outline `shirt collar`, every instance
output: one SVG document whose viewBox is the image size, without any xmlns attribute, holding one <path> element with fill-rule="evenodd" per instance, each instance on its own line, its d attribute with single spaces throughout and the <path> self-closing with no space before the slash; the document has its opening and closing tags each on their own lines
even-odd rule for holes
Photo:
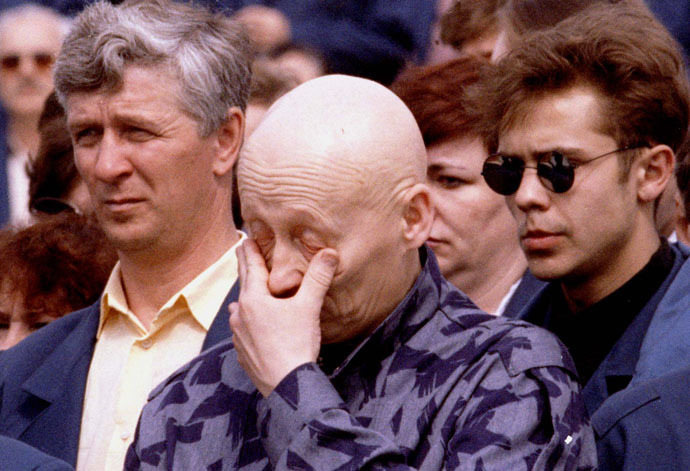
<svg viewBox="0 0 690 471">
<path fill-rule="evenodd" d="M 220 258 L 201 273 L 167 301 L 158 312 L 158 315 L 180 302 L 184 302 L 194 318 L 207 332 L 230 288 L 237 278 L 238 268 L 235 251 L 247 237 L 245 233 L 238 231 L 239 241 L 227 250 Z M 134 313 L 130 309 L 125 295 L 121 279 L 121 269 L 119 261 L 111 273 L 101 299 L 100 310 L 100 319 L 97 334 L 98 338 L 108 317 L 114 312 L 118 312 L 128 317 L 144 331 L 145 330 Z"/>
</svg>

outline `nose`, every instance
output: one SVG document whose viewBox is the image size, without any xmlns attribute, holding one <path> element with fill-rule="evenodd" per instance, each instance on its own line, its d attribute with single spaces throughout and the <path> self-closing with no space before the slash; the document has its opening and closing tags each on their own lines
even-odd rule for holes
<svg viewBox="0 0 690 471">
<path fill-rule="evenodd" d="M 549 191 L 541 182 L 534 168 L 529 167 L 525 169 L 519 188 L 516 193 L 508 198 L 514 200 L 515 205 L 522 211 L 525 212 L 531 209 L 547 209 L 550 199 Z"/>
<path fill-rule="evenodd" d="M 25 77 L 32 77 L 36 72 L 34 67 L 33 58 L 28 53 L 24 55 L 20 56 L 19 64 L 17 68 L 18 73 Z"/>
<path fill-rule="evenodd" d="M 276 243 L 273 250 L 270 263 L 268 283 L 269 292 L 275 297 L 286 298 L 294 296 L 299 289 L 305 272 L 301 269 L 300 256 L 297 250 L 284 243 Z"/>
<path fill-rule="evenodd" d="M 127 147 L 126 143 L 119 142 L 113 134 L 105 131 L 98 146 L 94 171 L 94 176 L 99 180 L 106 183 L 117 183 L 117 181 L 126 177 L 132 173 L 133 168 L 128 157 Z"/>
<path fill-rule="evenodd" d="M 19 343 L 19 342 L 25 338 L 30 334 L 30 330 L 28 328 L 24 323 L 18 322 L 11 322 L 4 336 L 0 338 L 0 351 L 8 349 Z"/>
</svg>

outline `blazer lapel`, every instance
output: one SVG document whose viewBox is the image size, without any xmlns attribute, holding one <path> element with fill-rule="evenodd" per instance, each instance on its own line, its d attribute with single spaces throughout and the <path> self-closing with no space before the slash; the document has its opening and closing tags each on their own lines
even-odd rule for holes
<svg viewBox="0 0 690 471">
<path fill-rule="evenodd" d="M 5 424 L 9 434 L 28 443 L 45 443 L 40 449 L 73 464 L 76 462 L 86 381 L 95 343 L 95 339 L 99 318 L 98 302 L 87 310 L 79 323 L 51 353 L 37 367 L 35 371 L 22 385 L 24 397 L 19 400 L 19 414 L 14 415 L 14 423 Z M 49 441 L 42 437 L 50 437 Z"/>
<path fill-rule="evenodd" d="M 229 326 L 229 315 L 228 308 L 229 304 L 238 300 L 239 292 L 239 280 L 236 280 L 222 304 L 211 325 L 202 346 L 202 351 L 206 350 L 231 337 L 231 332 Z"/>
</svg>

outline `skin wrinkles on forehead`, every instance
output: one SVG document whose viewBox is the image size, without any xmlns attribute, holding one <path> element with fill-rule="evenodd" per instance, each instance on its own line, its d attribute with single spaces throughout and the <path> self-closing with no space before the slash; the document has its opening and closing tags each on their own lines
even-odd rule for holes
<svg viewBox="0 0 690 471">
<path fill-rule="evenodd" d="M 418 182 L 416 176 L 410 171 L 405 175 L 397 169 L 370 162 L 359 162 L 352 158 L 305 156 L 295 157 L 289 164 L 283 164 L 258 157 L 267 154 L 252 150 L 244 153 L 238 169 L 240 198 L 256 197 L 262 200 L 278 201 L 284 204 L 313 200 L 316 212 L 321 213 L 331 202 L 341 211 L 345 200 L 353 207 L 368 209 L 384 209 L 399 202 L 407 189 Z M 386 163 L 385 157 L 381 162 Z"/>
</svg>

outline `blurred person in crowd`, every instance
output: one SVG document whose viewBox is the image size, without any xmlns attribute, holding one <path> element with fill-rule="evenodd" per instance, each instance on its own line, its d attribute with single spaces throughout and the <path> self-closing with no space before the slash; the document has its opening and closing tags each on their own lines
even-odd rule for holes
<svg viewBox="0 0 690 471">
<path fill-rule="evenodd" d="M 67 16 L 72 16 L 76 14 L 80 11 L 87 5 L 93 2 L 93 0 L 0 0 L 0 10 L 11 8 L 29 3 L 46 7 Z M 114 3 L 119 3 L 124 0 L 110 0 Z"/>
<path fill-rule="evenodd" d="M 427 52 L 424 61 L 419 64 L 432 65 L 446 62 L 461 56 L 461 52 L 441 39 L 442 31 L 441 25 L 446 13 L 452 8 L 456 0 L 437 0 L 436 5 L 436 14 L 434 23 L 433 23 Z"/>
<path fill-rule="evenodd" d="M 2 265 L 0 276 L 0 350 L 5 350 L 15 345 L 33 332 L 64 315 L 91 305 L 99 298 L 116 260 L 116 254 L 95 222 L 81 216 L 69 213 L 47 217 L 38 223 L 19 230 L 6 229 L 0 233 L 0 258 Z"/>
<path fill-rule="evenodd" d="M 504 196 L 519 228 L 520 242 L 533 275 L 549 282 L 518 316 L 557 333 L 573 357 L 596 433 L 600 436 L 606 431 L 597 427 L 605 409 L 608 424 L 629 411 L 606 404 L 611 396 L 629 386 L 690 365 L 688 298 L 690 283 L 690 250 L 659 237 L 654 218 L 655 203 L 674 174 L 675 153 L 686 137 L 689 117 L 690 91 L 680 49 L 668 32 L 648 11 L 634 6 L 601 4 L 574 15 L 553 28 L 526 38 L 517 48 L 501 59 L 489 85 L 479 95 L 478 104 L 489 104 L 483 115 L 497 140 L 497 152 L 484 163 L 483 174 L 490 187 Z M 599 449 L 602 459 L 628 461 L 623 450 Z"/>
<path fill-rule="evenodd" d="M 482 138 L 480 120 L 464 92 L 492 71 L 489 66 L 478 59 L 466 57 L 445 64 L 407 70 L 394 83 L 391 88 L 411 110 L 421 130 L 428 156 L 427 181 L 436 211 L 434 221 L 427 244 L 436 253 L 443 276 L 469 296 L 479 307 L 488 312 L 514 317 L 542 284 L 527 271 L 527 263 L 517 239 L 517 226 L 506 205 L 503 197 L 490 189 L 481 175 L 482 166 L 488 155 L 487 147 Z"/>
<path fill-rule="evenodd" d="M 66 211 L 71 211 L 83 214 L 88 214 L 92 212 L 90 196 L 85 184 L 79 174 L 74 161 L 74 156 L 71 138 L 67 126 L 64 109 L 57 99 L 57 95 L 53 91 L 46 101 L 38 125 L 40 139 L 37 153 L 31 160 L 29 167 L 29 207 L 34 217 Z"/>
<path fill-rule="evenodd" d="M 416 121 L 400 99 L 380 84 L 350 76 L 325 76 L 302 84 L 276 102 L 248 140 L 238 164 L 238 178 L 244 216 L 252 238 L 238 249 L 241 291 L 239 302 L 230 305 L 233 339 L 199 356 L 157 388 L 144 408 L 125 466 L 126 471 L 223 469 L 404 470 L 591 470 L 596 466 L 594 442 L 568 356 L 552 334 L 523 322 L 487 315 L 442 277 L 433 253 L 424 245 L 432 226 L 433 208 L 425 181 L 426 151 Z"/>
<path fill-rule="evenodd" d="M 321 0 L 304 0 L 297 2 L 293 0 L 211 0 L 223 5 L 240 21 L 245 24 L 254 43 L 259 52 L 267 52 L 289 43 L 305 47 L 317 52 L 323 58 L 328 73 L 340 73 L 365 77 L 389 85 L 407 61 L 419 62 L 423 60 L 430 37 L 436 9 L 436 1 L 400 0 L 352 0 L 345 2 L 325 2 Z"/>
<path fill-rule="evenodd" d="M 687 60 L 690 55 L 690 0 L 644 0 L 650 9 L 669 30 L 683 48 Z"/>
<path fill-rule="evenodd" d="M 451 46 L 464 55 L 471 55 L 487 59 L 491 58 L 500 31 L 499 22 L 499 11 L 507 0 L 454 0 L 453 4 L 442 16 L 440 22 L 440 33 L 442 41 Z"/>
<path fill-rule="evenodd" d="M 45 100 L 53 88 L 52 79 L 53 65 L 67 26 L 67 20 L 49 8 L 28 4 L 0 12 L 0 102 L 5 113 L 5 127 L 0 133 L 0 225 L 8 222 L 23 223 L 28 221 L 28 179 L 26 168 L 30 155 L 35 154 L 39 140 L 37 125 Z"/>
<path fill-rule="evenodd" d="M 504 5 L 499 11 L 499 33 L 491 57 L 492 61 L 496 61 L 519 43 L 522 38 L 532 33 L 550 28 L 569 17 L 585 10 L 592 6 L 601 5 L 616 5 L 616 4 L 640 7 L 646 10 L 644 0 L 504 0 Z"/>
<path fill-rule="evenodd" d="M 272 50 L 269 54 L 270 61 L 276 65 L 285 72 L 293 76 L 299 84 L 320 76 L 326 74 L 326 65 L 322 56 L 313 49 L 295 44 L 290 43 Z"/>
<path fill-rule="evenodd" d="M 245 114 L 246 118 L 245 132 L 246 136 L 250 135 L 259 123 L 270 106 L 283 95 L 301 83 L 290 71 L 284 69 L 270 59 L 260 58 L 252 62 L 252 75 L 250 93 Z"/>
<path fill-rule="evenodd" d="M 286 70 L 272 59 L 266 58 L 258 58 L 252 62 L 252 74 L 250 94 L 245 113 L 245 136 L 248 138 L 263 118 L 271 104 L 300 83 L 290 70 Z M 236 170 L 236 165 L 233 170 L 232 204 L 233 218 L 234 223 L 237 228 L 242 228 L 243 224 L 239 194 L 237 189 Z"/>
<path fill-rule="evenodd" d="M 17 440 L 4 436 L 0 436 L 0 463 L 2 463 L 4 470 L 11 471 L 72 471 L 75 469 L 63 461 L 45 454 L 36 449 Z"/>
<path fill-rule="evenodd" d="M 197 5 L 159 0 L 113 4 L 97 1 L 78 15 L 56 61 L 55 88 L 66 112 L 77 167 L 89 191 L 94 215 L 119 257 L 98 303 L 54 321 L 3 354 L 0 364 L 0 433 L 20 439 L 83 470 L 120 470 L 141 409 L 151 389 L 189 359 L 229 336 L 227 305 L 238 296 L 236 247 L 244 236 L 233 225 L 231 204 L 232 170 L 243 139 L 245 107 L 250 85 L 250 44 L 240 25 L 225 16 Z"/>
</svg>

